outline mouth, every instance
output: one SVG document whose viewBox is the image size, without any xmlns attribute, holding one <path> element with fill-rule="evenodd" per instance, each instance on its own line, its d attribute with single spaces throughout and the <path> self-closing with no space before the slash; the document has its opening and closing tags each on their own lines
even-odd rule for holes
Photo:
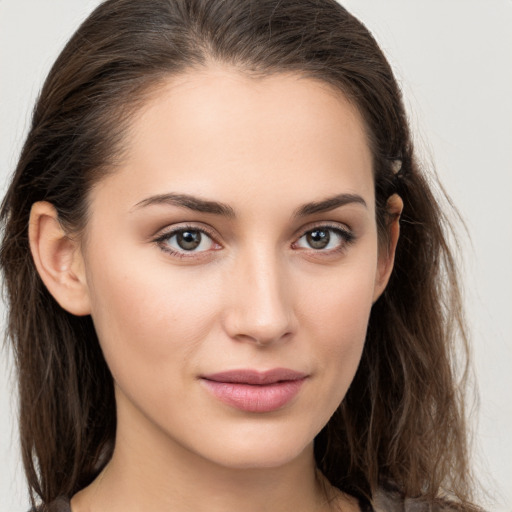
<svg viewBox="0 0 512 512">
<path fill-rule="evenodd" d="M 200 377 L 203 384 L 217 399 L 234 408 L 247 412 L 260 413 L 275 411 L 284 407 L 296 397 L 307 378 L 307 374 L 284 368 L 277 368 L 271 370 L 260 372 L 256 370 L 235 370 L 205 375 Z"/>
</svg>

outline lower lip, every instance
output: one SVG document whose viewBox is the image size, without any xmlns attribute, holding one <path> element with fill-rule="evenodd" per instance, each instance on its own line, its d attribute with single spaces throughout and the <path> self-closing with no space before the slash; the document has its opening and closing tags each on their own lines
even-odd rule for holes
<svg viewBox="0 0 512 512">
<path fill-rule="evenodd" d="M 291 401 L 298 393 L 306 378 L 296 380 L 279 382 L 263 385 L 254 385 L 239 383 L 220 382 L 202 379 L 203 383 L 212 394 L 223 402 L 238 409 L 243 411 L 259 413 L 275 411 L 283 407 Z"/>
</svg>

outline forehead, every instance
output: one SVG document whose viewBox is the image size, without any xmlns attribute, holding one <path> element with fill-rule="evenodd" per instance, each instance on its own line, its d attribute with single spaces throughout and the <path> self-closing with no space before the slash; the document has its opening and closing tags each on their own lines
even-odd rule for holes
<svg viewBox="0 0 512 512">
<path fill-rule="evenodd" d="M 333 184 L 339 184 L 340 192 L 354 192 L 367 195 L 369 205 L 373 196 L 372 158 L 363 122 L 357 109 L 334 87 L 319 80 L 293 73 L 280 73 L 258 78 L 224 67 L 211 67 L 192 71 L 170 78 L 153 92 L 151 98 L 133 119 L 127 134 L 125 158 L 121 168 L 113 176 L 135 203 L 143 195 L 170 192 L 195 193 L 230 203 L 231 192 L 244 195 L 248 201 L 257 199 L 258 194 L 287 190 L 287 197 L 296 197 L 297 201 L 307 202 L 313 193 L 317 197 L 333 195 Z"/>
</svg>

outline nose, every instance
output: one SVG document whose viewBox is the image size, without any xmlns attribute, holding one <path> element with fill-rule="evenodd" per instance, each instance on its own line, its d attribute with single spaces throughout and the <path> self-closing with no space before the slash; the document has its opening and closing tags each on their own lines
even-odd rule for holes
<svg viewBox="0 0 512 512">
<path fill-rule="evenodd" d="M 293 293 L 282 264 L 277 256 L 271 253 L 260 253 L 244 257 L 239 257 L 235 265 L 235 270 L 230 277 L 231 283 L 226 288 L 228 295 L 228 306 L 224 313 L 224 327 L 229 336 L 234 339 L 253 343 L 260 346 L 266 346 L 281 342 L 291 337 L 295 330 L 296 323 L 292 303 Z"/>
</svg>

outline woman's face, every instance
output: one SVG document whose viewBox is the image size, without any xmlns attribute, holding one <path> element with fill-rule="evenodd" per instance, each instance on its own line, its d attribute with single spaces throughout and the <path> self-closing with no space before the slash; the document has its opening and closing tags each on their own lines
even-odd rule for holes
<svg viewBox="0 0 512 512">
<path fill-rule="evenodd" d="M 269 467 L 287 463 L 311 448 L 313 440 L 341 402 L 353 378 L 361 356 L 370 309 L 386 283 L 387 265 L 378 257 L 371 156 L 361 118 L 352 105 L 326 84 L 293 74 L 278 74 L 262 79 L 249 78 L 226 68 L 211 68 L 175 77 L 159 90 L 134 120 L 127 138 L 128 151 L 121 168 L 98 183 L 91 193 L 90 218 L 82 251 L 90 309 L 104 354 L 115 380 L 120 443 L 143 444 L 158 442 L 162 450 L 196 456 L 229 467 Z"/>
</svg>

